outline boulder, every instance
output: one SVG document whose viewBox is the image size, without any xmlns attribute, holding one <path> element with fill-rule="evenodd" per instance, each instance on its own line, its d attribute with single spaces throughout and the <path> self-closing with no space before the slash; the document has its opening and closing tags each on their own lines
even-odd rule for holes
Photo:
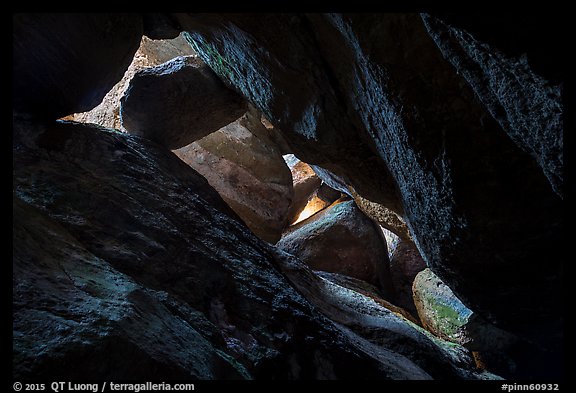
<svg viewBox="0 0 576 393">
<path fill-rule="evenodd" d="M 98 105 L 111 88 L 120 80 L 130 64 L 139 45 L 142 34 L 142 17 L 137 14 L 118 14 L 96 13 L 87 14 L 57 13 L 24 14 L 13 14 L 13 79 L 12 90 L 13 108 L 16 112 L 27 113 L 39 117 L 53 120 L 75 113 L 88 111 Z"/>
<path fill-rule="evenodd" d="M 247 225 L 254 234 L 266 241 L 274 243 L 280 239 L 283 230 L 289 223 L 289 211 L 293 198 L 292 180 L 290 171 L 286 165 L 278 148 L 263 135 L 258 136 L 250 131 L 261 125 L 250 121 L 246 115 L 237 121 L 189 145 L 174 151 L 178 157 L 207 179 L 210 184 Z"/>
<path fill-rule="evenodd" d="M 259 240 L 245 228 L 205 179 L 165 149 L 145 139 L 92 125 L 67 122 L 37 124 L 17 117 L 13 151 L 13 378 L 23 380 L 42 378 L 68 380 L 199 379 L 479 379 L 496 377 L 474 369 L 470 354 L 463 347 L 438 340 L 368 298 L 318 278 L 302 262 Z M 338 322 L 330 321 L 328 315 L 339 316 Z M 356 321 L 363 324 L 355 331 Z"/>
<path fill-rule="evenodd" d="M 468 344 L 472 339 L 466 335 L 465 327 L 472 315 L 472 311 L 464 305 L 444 283 L 428 268 L 417 274 L 413 282 L 413 295 L 418 314 L 423 326 L 441 338 L 462 344 Z"/>
<path fill-rule="evenodd" d="M 106 127 L 123 130 L 120 117 L 120 100 L 128 87 L 130 81 L 138 70 L 150 67 L 156 66 L 178 56 L 193 55 L 193 51 L 188 43 L 180 36 L 174 39 L 166 40 L 152 40 L 143 35 L 139 48 L 135 54 L 131 64 L 122 78 L 106 95 L 99 105 L 87 112 L 75 113 L 62 119 L 80 122 L 97 124 Z"/>
<path fill-rule="evenodd" d="M 137 72 L 131 80 L 129 86 L 121 100 L 120 113 L 122 126 L 130 133 L 148 138 L 172 150 L 183 147 L 233 122 L 245 113 L 247 108 L 244 99 L 237 93 L 226 87 L 211 69 L 193 56 L 181 56 L 155 67 L 143 69 Z"/>
<path fill-rule="evenodd" d="M 385 241 L 379 228 L 356 207 L 353 201 L 338 202 L 289 228 L 275 246 L 298 257 L 308 264 L 312 269 L 342 274 L 359 279 L 378 286 L 386 299 L 391 299 L 393 295 L 393 290 L 390 279 L 389 264 Z"/>
<path fill-rule="evenodd" d="M 478 87 L 464 73 L 473 71 L 476 62 L 463 62 L 455 68 L 441 46 L 453 42 L 450 31 L 432 29 L 427 16 L 416 14 L 281 14 L 257 15 L 237 14 L 197 16 L 175 15 L 200 57 L 256 106 L 285 136 L 294 154 L 311 165 L 318 165 L 334 173 L 365 199 L 382 205 L 403 217 L 427 265 L 450 286 L 463 302 L 492 323 L 556 352 L 558 362 L 562 357 L 562 307 L 560 303 L 563 256 L 563 206 L 561 198 L 551 187 L 538 158 L 544 155 L 530 153 L 526 148 L 538 151 L 537 145 L 522 141 L 525 134 L 518 128 L 518 138 L 510 138 L 515 122 L 502 123 L 505 114 L 494 115 L 477 91 L 492 79 L 478 80 Z M 535 117 L 538 122 L 538 142 L 555 152 L 562 143 L 556 129 L 543 127 L 548 109 L 538 110 L 532 115 L 528 98 L 512 111 L 527 111 L 520 119 Z M 510 72 L 509 83 L 514 78 L 531 80 L 530 67 L 497 60 L 486 62 Z M 538 94 L 544 108 L 557 108 L 559 103 L 555 85 L 548 89 L 552 95 Z M 497 47 L 479 50 L 497 58 Z M 514 87 L 509 93 L 511 97 L 524 88 Z"/>
<path fill-rule="evenodd" d="M 412 242 L 401 240 L 396 245 L 390 257 L 390 269 L 391 277 L 396 293 L 396 304 L 410 312 L 415 316 L 419 315 L 414 301 L 412 288 L 415 279 L 418 274 L 427 268 L 426 263 L 421 256 L 415 244 Z"/>
</svg>

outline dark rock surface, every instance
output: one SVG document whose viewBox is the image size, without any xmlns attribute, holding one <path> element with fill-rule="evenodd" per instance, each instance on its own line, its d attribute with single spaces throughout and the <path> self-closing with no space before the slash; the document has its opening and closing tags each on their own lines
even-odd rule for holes
<svg viewBox="0 0 576 393">
<path fill-rule="evenodd" d="M 380 287 L 385 299 L 392 300 L 394 291 L 390 280 L 389 263 L 385 240 L 379 228 L 356 207 L 353 201 L 337 202 L 303 221 L 288 228 L 276 246 L 281 249 L 298 257 L 308 264 L 313 269 L 342 274 L 362 280 Z"/>
<path fill-rule="evenodd" d="M 549 354 L 530 343 L 510 333 L 496 327 L 479 316 L 463 304 L 440 278 L 426 268 L 417 274 L 413 283 L 413 296 L 422 325 L 439 337 L 462 345 L 468 349 L 475 352 L 475 357 L 489 370 L 505 377 L 514 379 L 523 378 L 532 379 L 539 375 L 548 378 L 558 378 L 561 374 L 561 370 L 555 370 L 545 364 L 549 361 L 556 363 Z"/>
<path fill-rule="evenodd" d="M 93 126 L 66 122 L 40 125 L 16 118 L 14 148 L 13 252 L 14 336 L 14 378 L 151 379 L 197 378 L 328 379 L 371 379 L 492 378 L 496 376 L 475 371 L 469 353 L 462 347 L 446 344 L 362 295 L 319 279 L 296 258 L 278 251 L 252 235 L 205 180 L 165 149 L 145 139 Z M 293 289 L 293 285 L 313 302 L 314 307 Z M 340 318 L 336 323 L 328 319 L 317 311 Z"/>
<path fill-rule="evenodd" d="M 310 164 L 316 164 L 338 175 L 360 195 L 403 216 L 428 266 L 448 284 L 466 305 L 500 327 L 538 343 L 544 348 L 560 353 L 562 345 L 561 277 L 562 255 L 562 201 L 552 189 L 538 162 L 513 140 L 467 80 L 445 57 L 419 14 L 287 15 L 211 15 L 196 18 L 185 14 L 177 16 L 200 57 L 256 106 L 285 134 L 294 154 Z M 553 106 L 557 98 L 554 94 L 547 103 Z M 497 62 L 497 66 L 508 67 L 505 62 Z"/>
<path fill-rule="evenodd" d="M 84 14 L 62 13 L 45 13 L 33 14 L 13 14 L 13 82 L 12 87 L 13 107 L 16 112 L 29 113 L 36 116 L 53 120 L 74 113 L 87 111 L 98 105 L 105 95 L 122 77 L 138 48 L 142 34 L 142 17 L 137 14 L 110 14 L 102 13 Z"/>
<path fill-rule="evenodd" d="M 158 66 L 138 71 L 131 80 L 128 88 L 121 100 L 120 114 L 123 127 L 130 133 L 148 138 L 173 150 L 183 147 L 233 122 L 246 112 L 246 103 L 242 97 L 224 85 L 212 70 L 194 57 L 184 56 L 175 58 Z"/>
<path fill-rule="evenodd" d="M 263 240 L 274 243 L 280 239 L 283 230 L 290 222 L 290 211 L 294 193 L 291 174 L 283 159 L 279 150 L 267 135 L 268 131 L 256 128 L 265 128 L 260 124 L 250 120 L 246 115 L 240 119 L 190 145 L 174 151 L 176 155 L 208 180 L 210 184 L 256 235 Z"/>
<path fill-rule="evenodd" d="M 418 273 L 427 268 L 426 263 L 421 256 L 414 243 L 408 241 L 401 240 L 396 245 L 390 258 L 390 269 L 391 277 L 396 293 L 396 304 L 412 313 L 415 316 L 419 316 L 413 299 L 413 291 L 412 289 L 414 280 Z"/>
<path fill-rule="evenodd" d="M 515 143 L 534 157 L 542 169 L 554 190 L 559 196 L 563 197 L 563 109 L 560 83 L 554 84 L 532 71 L 525 53 L 510 57 L 479 41 L 465 31 L 450 27 L 434 17 L 424 14 L 423 19 L 428 30 L 445 57 L 467 81 L 502 128 Z"/>
</svg>

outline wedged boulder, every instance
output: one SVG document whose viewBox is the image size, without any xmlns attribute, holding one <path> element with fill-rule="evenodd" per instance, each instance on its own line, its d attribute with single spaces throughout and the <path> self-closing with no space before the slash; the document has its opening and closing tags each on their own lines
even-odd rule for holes
<svg viewBox="0 0 576 393">
<path fill-rule="evenodd" d="M 183 147 L 233 122 L 245 113 L 247 109 L 246 103 L 242 96 L 225 86 L 216 74 L 207 66 L 193 56 L 180 56 L 158 66 L 139 70 L 130 81 L 129 86 L 121 100 L 120 113 L 122 125 L 128 133 L 145 137 L 173 150 Z"/>
<path fill-rule="evenodd" d="M 363 296 L 321 280 L 296 258 L 281 252 L 251 234 L 203 178 L 168 151 L 145 139 L 91 125 L 67 122 L 36 124 L 15 118 L 13 228 L 13 376 L 19 379 L 48 378 L 96 380 L 249 378 L 272 379 L 367 379 L 494 378 L 474 370 L 470 355 L 464 348 L 438 340 Z M 335 323 L 322 314 L 340 316 Z M 314 307 L 293 288 L 310 297 Z M 354 322 L 362 322 L 361 329 L 354 331 Z"/>
<path fill-rule="evenodd" d="M 137 14 L 115 14 L 99 13 L 83 14 L 63 13 L 13 14 L 13 70 L 12 99 L 14 111 L 53 120 L 75 113 L 88 111 L 98 105 L 111 88 L 120 80 L 130 64 L 139 45 L 142 34 L 142 17 Z"/>
<path fill-rule="evenodd" d="M 394 291 L 390 280 L 389 263 L 385 241 L 379 228 L 356 207 L 353 201 L 337 202 L 331 206 L 288 228 L 276 246 L 284 251 L 294 255 L 306 262 L 312 269 L 342 274 L 359 279 L 378 286 L 386 299 L 392 300 Z"/>
<path fill-rule="evenodd" d="M 143 35 L 139 48 L 135 54 L 131 64 L 120 81 L 108 92 L 99 105 L 87 112 L 75 113 L 62 119 L 80 122 L 97 124 L 106 127 L 123 130 L 120 117 L 120 100 L 128 87 L 130 81 L 137 71 L 149 67 L 156 66 L 176 57 L 180 56 L 193 55 L 193 51 L 189 44 L 180 36 L 176 38 L 168 40 L 152 40 Z"/>
<path fill-rule="evenodd" d="M 276 243 L 280 238 L 283 230 L 290 222 L 290 209 L 294 194 L 291 173 L 286 165 L 278 148 L 266 135 L 266 130 L 251 131 L 263 126 L 245 116 L 237 121 L 189 145 L 174 151 L 178 157 L 207 179 L 210 184 L 256 235 L 267 242 Z"/>
<path fill-rule="evenodd" d="M 394 285 L 396 297 L 396 304 L 412 313 L 414 316 L 418 317 L 419 313 L 414 302 L 413 293 L 413 284 L 415 279 L 418 274 L 427 268 L 426 263 L 421 256 L 415 244 L 408 241 L 401 240 L 396 245 L 390 257 L 390 268 L 391 278 Z"/>
<path fill-rule="evenodd" d="M 360 195 L 403 216 L 427 265 L 447 283 L 465 304 L 499 327 L 536 342 L 554 353 L 560 362 L 562 346 L 562 308 L 560 304 L 563 255 L 562 200 L 552 189 L 535 155 L 526 151 L 524 144 L 513 140 L 464 75 L 464 69 L 455 69 L 440 48 L 443 40 L 451 40 L 450 35 L 431 33 L 420 14 L 361 14 L 253 15 L 239 14 L 195 16 L 180 14 L 175 16 L 200 57 L 256 106 L 286 137 L 294 154 L 311 165 L 318 165 L 338 175 Z M 556 130 L 543 127 L 537 139 L 545 146 L 561 146 Z M 531 78 L 528 68 L 497 61 L 498 65 L 520 78 Z M 557 103 L 557 93 L 551 96 L 539 95 L 544 106 L 554 108 Z M 519 111 L 530 111 L 530 105 L 520 102 Z M 497 48 L 485 50 L 493 56 Z"/>
<path fill-rule="evenodd" d="M 422 322 L 423 326 L 441 338 L 462 344 L 468 344 L 472 339 L 465 333 L 465 327 L 472 315 L 472 311 L 462 303 L 446 285 L 428 267 L 415 276 L 413 283 L 413 291 L 414 303 L 417 309 L 419 317 Z"/>
</svg>

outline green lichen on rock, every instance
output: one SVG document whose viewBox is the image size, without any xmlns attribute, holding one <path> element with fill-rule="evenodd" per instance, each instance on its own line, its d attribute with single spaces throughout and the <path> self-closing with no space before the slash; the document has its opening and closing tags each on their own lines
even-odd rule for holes
<svg viewBox="0 0 576 393">
<path fill-rule="evenodd" d="M 232 82 L 234 74 L 227 59 L 222 56 L 216 47 L 212 44 L 202 42 L 192 39 L 188 33 L 184 32 L 184 37 L 190 44 L 194 50 L 202 59 L 205 63 L 209 65 L 211 69 L 226 82 Z"/>
<path fill-rule="evenodd" d="M 413 286 L 413 292 L 414 300 L 419 316 L 425 327 L 440 337 L 457 343 L 464 344 L 467 340 L 464 333 L 464 329 L 470 318 L 472 313 L 436 275 L 429 269 L 425 269 L 416 276 Z"/>
</svg>

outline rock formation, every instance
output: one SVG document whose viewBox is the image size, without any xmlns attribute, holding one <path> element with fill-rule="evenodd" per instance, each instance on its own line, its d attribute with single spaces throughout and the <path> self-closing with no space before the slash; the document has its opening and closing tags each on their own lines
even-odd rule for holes
<svg viewBox="0 0 576 393">
<path fill-rule="evenodd" d="M 356 278 L 379 286 L 386 300 L 392 299 L 394 291 L 390 280 L 389 263 L 386 247 L 386 243 L 379 228 L 356 207 L 353 201 L 337 202 L 331 206 L 319 212 L 305 220 L 288 228 L 278 243 L 277 247 L 298 257 L 308 264 L 312 269 L 341 274 Z"/>
<path fill-rule="evenodd" d="M 130 65 L 121 80 L 108 92 L 99 105 L 87 112 L 77 113 L 68 116 L 63 120 L 70 120 L 80 122 L 97 124 L 106 127 L 123 130 L 120 117 L 120 100 L 128 87 L 130 81 L 137 71 L 149 67 L 156 66 L 179 56 L 193 55 L 193 51 L 189 45 L 182 36 L 168 40 L 152 40 L 143 36 L 139 47 Z"/>
<path fill-rule="evenodd" d="M 475 370 L 468 352 L 462 347 L 449 346 L 359 294 L 360 298 L 341 297 L 342 287 L 325 284 L 297 259 L 277 251 L 251 234 L 205 180 L 167 150 L 142 138 L 94 126 L 68 122 L 39 124 L 20 118 L 15 120 L 13 227 L 15 235 L 13 251 L 14 325 L 14 378 L 114 379 L 153 378 L 163 379 L 190 378 L 210 379 L 375 378 L 380 379 L 495 378 Z M 377 335 L 365 338 L 363 330 L 345 326 L 354 319 L 366 321 L 363 311 L 349 302 L 375 309 L 382 317 L 373 320 L 385 341 Z M 298 291 L 311 297 L 314 307 L 292 287 L 298 278 Z M 338 324 L 326 318 L 340 308 Z"/>
<path fill-rule="evenodd" d="M 13 14 L 13 308 L 13 376 L 15 380 L 246 379 L 490 379 L 553 380 L 563 377 L 564 176 L 563 171 L 563 61 L 566 45 L 561 18 L 513 15 L 486 16 L 443 13 L 273 14 L 136 13 L 130 14 L 18 14 Z M 121 101 L 120 117 L 129 134 L 97 125 L 55 120 L 99 108 L 83 120 L 118 126 L 115 109 L 122 83 L 140 42 L 169 61 L 135 73 Z M 296 201 L 290 171 L 281 157 L 290 153 L 309 164 L 322 183 L 307 172 Z M 198 56 L 170 59 L 172 49 L 150 39 L 172 39 L 181 34 Z M 194 143 L 193 161 L 201 175 L 170 151 Z M 312 204 L 323 209 L 293 226 L 289 223 L 304 204 L 300 219 Z M 413 287 L 415 306 L 406 298 L 409 285 Z"/>
<path fill-rule="evenodd" d="M 246 104 L 242 97 L 225 86 L 211 69 L 197 60 L 195 56 L 184 56 L 175 58 L 158 66 L 139 70 L 131 80 L 129 86 L 121 100 L 120 113 L 122 126 L 130 133 L 146 137 L 171 149 L 181 148 L 217 130 L 234 121 L 246 112 Z"/>
<path fill-rule="evenodd" d="M 189 145 L 174 151 L 176 155 L 207 179 L 209 183 L 257 236 L 273 244 L 280 239 L 283 230 L 290 222 L 290 212 L 293 196 L 292 177 L 277 146 L 267 137 L 268 131 L 258 122 L 246 115 L 237 121 Z"/>
<path fill-rule="evenodd" d="M 432 29 L 433 17 L 416 14 L 402 14 L 258 15 L 237 14 L 196 17 L 179 13 L 177 19 L 199 56 L 257 107 L 275 125 L 281 129 L 294 154 L 310 164 L 318 165 L 336 174 L 364 198 L 384 206 L 403 217 L 427 265 L 450 286 L 463 302 L 488 320 L 551 351 L 561 352 L 561 275 L 562 201 L 544 174 L 550 175 L 555 190 L 561 190 L 554 163 L 543 172 L 538 144 L 532 143 L 518 126 L 531 116 L 538 117 L 538 141 L 556 154 L 562 143 L 556 128 L 541 127 L 550 112 L 552 125 L 559 102 L 557 83 L 548 89 L 552 94 L 534 94 L 546 104 L 540 113 L 514 116 L 513 97 L 542 83 L 527 68 L 493 54 L 499 49 L 470 43 L 469 53 L 457 52 L 459 56 L 469 56 L 470 51 L 496 56 L 478 69 L 481 59 L 459 62 L 448 53 L 449 47 L 462 44 L 457 32 Z M 523 81 L 501 92 L 513 101 L 502 102 L 503 96 L 486 91 L 487 105 L 476 83 L 495 83 L 506 75 L 500 71 L 493 78 L 477 79 L 490 70 L 508 70 Z M 499 104 L 507 113 L 492 114 Z M 531 111 L 519 101 L 519 110 Z M 526 104 L 537 102 L 526 96 Z"/>
</svg>

